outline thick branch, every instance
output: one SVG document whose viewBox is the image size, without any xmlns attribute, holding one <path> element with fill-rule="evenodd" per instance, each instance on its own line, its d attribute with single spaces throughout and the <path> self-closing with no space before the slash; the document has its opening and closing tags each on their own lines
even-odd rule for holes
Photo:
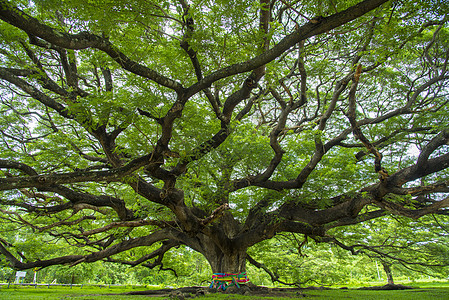
<svg viewBox="0 0 449 300">
<path fill-rule="evenodd" d="M 58 31 L 44 24 L 15 7 L 10 3 L 4 0 L 0 0 L 0 18 L 6 22 L 22 30 L 30 35 L 38 37 L 54 45 L 68 49 L 77 49 L 96 48 L 106 53 L 114 60 L 125 69 L 133 73 L 152 80 L 161 85 L 179 92 L 183 89 L 181 84 L 158 73 L 157 72 L 134 61 L 129 58 L 116 47 L 106 38 L 86 32 L 82 32 L 74 35 Z"/>
<path fill-rule="evenodd" d="M 134 221 L 112 222 L 106 226 L 83 232 L 82 234 L 83 236 L 87 236 L 95 234 L 104 232 L 114 228 L 123 227 L 131 228 L 145 226 L 149 225 L 156 226 L 160 228 L 164 228 L 168 226 L 176 226 L 176 223 L 172 221 L 172 222 L 167 221 L 167 222 L 151 220 L 136 220 Z"/>
<path fill-rule="evenodd" d="M 40 232 L 48 230 L 56 227 L 63 226 L 72 226 L 80 223 L 85 220 L 96 220 L 96 216 L 83 216 L 75 220 L 71 221 L 66 221 L 71 218 L 76 213 L 72 213 L 72 215 L 63 220 L 54 223 L 46 226 L 41 227 L 34 225 L 31 223 L 25 220 L 21 217 L 19 213 L 12 211 L 6 211 L 2 209 L 0 209 L 0 213 L 1 212 L 5 214 L 13 215 L 17 218 L 18 222 L 22 223 L 23 224 Z"/>
<path fill-rule="evenodd" d="M 428 160 L 430 155 L 440 146 L 449 144 L 449 129 L 445 129 L 432 139 L 424 148 L 421 152 L 419 156 L 416 164 L 416 168 L 419 169 L 424 168 Z"/>
<path fill-rule="evenodd" d="M 383 180 L 388 177 L 388 173 L 381 167 L 382 155 L 365 136 L 357 124 L 356 117 L 356 97 L 355 95 L 359 81 L 360 76 L 362 71 L 362 66 L 363 65 L 359 64 L 354 75 L 354 79 L 349 92 L 349 106 L 347 116 L 350 122 L 353 132 L 354 136 L 361 141 L 368 151 L 374 155 L 375 159 L 375 172 L 379 174 L 380 179 Z"/>
<path fill-rule="evenodd" d="M 266 266 L 264 264 L 257 261 L 253 258 L 247 253 L 246 256 L 247 261 L 256 267 L 260 269 L 260 268 L 264 270 L 270 277 L 272 282 L 278 282 L 282 284 L 291 286 L 295 285 L 299 285 L 299 283 L 289 283 L 279 280 L 279 276 L 278 274 L 273 272 Z"/>
<path fill-rule="evenodd" d="M 66 107 L 61 104 L 57 102 L 53 99 L 40 91 L 22 79 L 16 76 L 9 72 L 7 68 L 0 68 L 0 78 L 9 82 L 15 85 L 35 99 L 37 100 L 46 106 L 51 108 L 58 112 L 62 116 L 68 119 L 73 119 L 73 115 L 70 115 Z"/>
<path fill-rule="evenodd" d="M 80 171 L 68 173 L 37 175 L 25 177 L 4 178 L 0 179 L 0 190 L 7 190 L 31 187 L 35 187 L 39 188 L 46 187 L 58 184 L 74 183 L 79 182 L 87 182 L 91 181 L 95 182 L 104 181 L 121 181 L 126 176 L 132 174 L 132 173 L 148 163 L 149 156 L 144 156 L 134 160 L 122 167 L 104 171 Z M 0 160 L 0 168 L 11 168 L 11 162 L 9 161 Z"/>
<path fill-rule="evenodd" d="M 423 177 L 430 174 L 438 172 L 447 168 L 449 168 L 449 152 L 440 156 L 429 159 L 424 159 L 418 160 L 419 164 L 418 163 L 409 167 L 403 169 L 390 176 L 387 180 L 388 182 L 388 187 L 400 187 L 406 183 Z"/>
<path fill-rule="evenodd" d="M 335 222 L 329 223 L 329 224 L 325 226 L 326 230 L 326 231 L 332 228 L 340 227 L 343 226 L 359 224 L 359 223 L 364 222 L 368 220 L 375 219 L 388 214 L 387 210 L 380 209 L 378 210 L 377 210 L 358 215 L 355 217 L 351 217 L 343 218 Z"/>
<path fill-rule="evenodd" d="M 146 267 L 153 268 L 159 265 L 162 265 L 162 260 L 165 253 L 171 249 L 180 245 L 180 243 L 176 241 L 164 241 L 161 247 L 154 251 L 134 261 L 121 261 L 113 259 L 109 257 L 108 257 L 106 261 L 113 262 L 115 262 L 128 265 L 133 266 L 133 267 L 143 263 L 148 260 L 153 258 L 158 257 L 154 263 L 150 264 L 145 264 Z"/>
<path fill-rule="evenodd" d="M 217 219 L 221 217 L 226 210 L 230 209 L 228 204 L 226 203 L 225 203 L 214 210 L 211 215 L 204 219 L 200 221 L 201 225 L 204 226 L 205 226 L 213 222 Z"/>
<path fill-rule="evenodd" d="M 209 86 L 214 82 L 220 79 L 237 74 L 247 72 L 253 70 L 274 60 L 287 50 L 301 41 L 313 36 L 324 33 L 356 19 L 386 2 L 388 0 L 365 0 L 343 11 L 327 17 L 321 18 L 319 22 L 312 21 L 300 27 L 294 32 L 284 38 L 272 48 L 248 61 L 232 65 L 214 72 L 189 88 L 188 89 L 187 95 L 192 95 Z"/>
<path fill-rule="evenodd" d="M 376 202 L 377 205 L 383 209 L 387 210 L 395 214 L 407 217 L 414 219 L 417 219 L 425 215 L 431 214 L 436 212 L 441 209 L 449 207 L 449 197 L 443 200 L 437 201 L 432 204 L 420 209 L 412 209 L 406 208 L 402 205 L 397 203 L 391 202 L 385 200 Z"/>
<path fill-rule="evenodd" d="M 20 270 L 35 268 L 42 268 L 54 265 L 68 264 L 75 265 L 84 262 L 88 263 L 97 261 L 133 248 L 143 246 L 150 246 L 159 241 L 164 240 L 173 236 L 170 229 L 163 229 L 149 235 L 137 238 L 126 240 L 120 243 L 113 245 L 106 249 L 87 255 L 75 255 L 65 256 L 47 260 L 38 260 L 31 262 L 21 262 L 11 254 L 1 242 L 0 245 L 0 251 L 6 258 L 9 262 L 12 268 Z"/>
</svg>

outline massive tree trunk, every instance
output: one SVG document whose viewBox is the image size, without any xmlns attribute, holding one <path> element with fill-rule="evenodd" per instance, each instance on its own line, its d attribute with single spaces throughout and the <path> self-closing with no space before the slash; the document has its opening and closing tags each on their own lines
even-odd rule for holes
<svg viewBox="0 0 449 300">
<path fill-rule="evenodd" d="M 221 249 L 215 246 L 213 249 L 208 249 L 206 252 L 202 253 L 208 261 L 212 269 L 212 273 L 239 273 L 246 272 L 246 249 L 229 249 L 225 252 Z"/>
<path fill-rule="evenodd" d="M 236 238 L 241 230 L 241 226 L 237 220 L 228 212 L 224 212 L 219 221 L 212 225 L 209 235 L 200 234 L 198 237 L 199 242 L 196 250 L 203 254 L 208 261 L 211 267 L 213 273 L 241 273 L 246 271 L 246 253 L 248 246 L 238 242 Z"/>
<path fill-rule="evenodd" d="M 202 254 L 206 257 L 211 267 L 213 274 L 211 278 L 211 287 L 221 290 L 225 290 L 229 287 L 236 286 L 240 288 L 240 284 L 245 284 L 248 280 L 246 276 L 246 252 L 247 248 L 243 247 L 233 247 L 231 242 L 230 244 L 229 240 L 225 241 L 227 245 L 225 248 L 222 243 L 217 244 L 216 242 L 212 241 L 203 244 L 203 250 Z"/>
</svg>

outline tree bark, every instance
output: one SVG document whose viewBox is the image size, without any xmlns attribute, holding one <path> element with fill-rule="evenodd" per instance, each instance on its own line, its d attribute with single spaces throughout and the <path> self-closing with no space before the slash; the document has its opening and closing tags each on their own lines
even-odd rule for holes
<svg viewBox="0 0 449 300">
<path fill-rule="evenodd" d="M 381 261 L 384 270 L 387 276 L 387 280 L 388 284 L 389 284 L 393 285 L 394 283 L 393 277 L 391 269 L 391 264 L 387 263 L 382 261 L 382 263 Z"/>
<path fill-rule="evenodd" d="M 224 252 L 216 246 L 215 249 L 209 251 L 203 254 L 208 261 L 212 269 L 212 273 L 239 273 L 246 272 L 246 249 L 237 249 L 225 252 Z"/>
<path fill-rule="evenodd" d="M 218 233 L 214 236 L 210 236 L 200 235 L 199 241 L 200 248 L 196 250 L 202 254 L 206 258 L 209 263 L 213 273 L 240 273 L 246 271 L 246 252 L 248 248 L 245 246 L 234 243 L 232 238 L 226 235 L 222 235 Z"/>
</svg>

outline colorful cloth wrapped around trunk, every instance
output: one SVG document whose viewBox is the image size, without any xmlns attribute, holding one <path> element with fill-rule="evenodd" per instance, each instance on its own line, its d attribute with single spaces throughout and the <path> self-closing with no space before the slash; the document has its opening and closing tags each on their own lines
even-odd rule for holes
<svg viewBox="0 0 449 300">
<path fill-rule="evenodd" d="M 228 287 L 232 286 L 236 286 L 240 289 L 240 284 L 244 284 L 248 282 L 249 282 L 249 280 L 246 274 L 246 272 L 242 272 L 240 273 L 214 273 L 212 277 L 212 281 L 210 287 L 211 288 L 217 288 L 218 290 L 222 289 L 224 292 Z"/>
</svg>

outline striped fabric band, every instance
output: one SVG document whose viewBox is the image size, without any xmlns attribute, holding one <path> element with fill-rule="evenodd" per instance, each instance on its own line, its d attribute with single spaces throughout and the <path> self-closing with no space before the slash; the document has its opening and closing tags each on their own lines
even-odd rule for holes
<svg viewBox="0 0 449 300">
<path fill-rule="evenodd" d="M 210 287 L 211 288 L 217 288 L 219 291 L 220 289 L 224 291 L 229 287 L 232 286 L 236 286 L 240 289 L 240 284 L 244 284 L 248 282 L 249 282 L 249 280 L 246 274 L 246 272 L 243 272 L 239 273 L 214 273 L 212 277 L 212 281 Z"/>
</svg>

